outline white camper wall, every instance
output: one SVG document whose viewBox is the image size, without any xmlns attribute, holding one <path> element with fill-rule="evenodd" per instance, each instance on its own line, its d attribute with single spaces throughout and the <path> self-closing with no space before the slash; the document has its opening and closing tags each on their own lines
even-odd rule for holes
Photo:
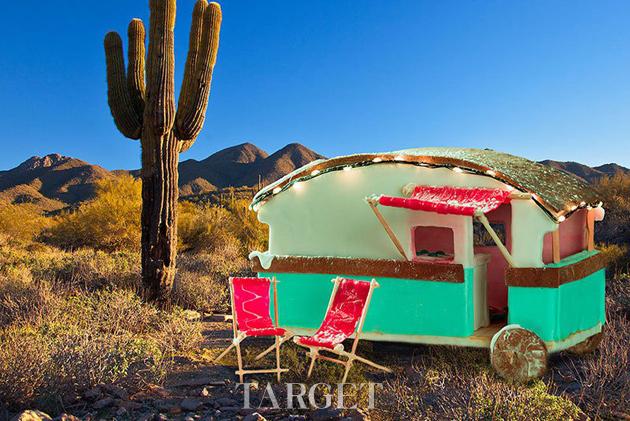
<svg viewBox="0 0 630 421">
<path fill-rule="evenodd" d="M 258 209 L 258 219 L 270 226 L 269 254 L 273 255 L 324 256 L 381 259 L 400 259 L 401 257 L 364 199 L 373 193 L 400 196 L 402 187 L 410 182 L 421 185 L 502 188 L 504 184 L 490 177 L 452 171 L 446 168 L 430 168 L 401 164 L 388 163 L 323 174 L 294 186 L 272 198 Z M 418 225 L 452 227 L 455 237 L 455 262 L 468 267 L 473 267 L 471 218 L 454 215 L 441 215 L 380 206 L 379 208 L 410 256 L 416 251 L 412 249 L 412 227 Z M 532 201 L 527 201 L 532 203 L 532 207 L 518 207 L 518 215 L 513 215 L 513 226 L 520 227 L 512 236 L 512 246 L 521 251 L 518 256 L 529 263 L 534 259 L 527 255 L 526 247 L 531 247 L 532 234 L 527 232 L 528 220 L 538 220 L 540 214 L 551 221 Z M 542 254 L 542 231 L 540 245 Z M 537 229 L 538 224 L 528 229 Z"/>
</svg>

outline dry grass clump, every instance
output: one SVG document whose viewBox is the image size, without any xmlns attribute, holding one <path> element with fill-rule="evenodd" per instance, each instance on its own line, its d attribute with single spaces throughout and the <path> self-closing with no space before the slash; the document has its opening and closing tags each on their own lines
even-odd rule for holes
<svg viewBox="0 0 630 421">
<path fill-rule="evenodd" d="M 541 381 L 537 381 L 530 385 L 513 385 L 505 382 L 494 374 L 488 362 L 487 351 L 446 347 L 427 347 L 425 353 L 419 356 L 403 374 L 385 382 L 383 392 L 376 396 L 378 400 L 374 418 L 380 420 L 396 418 L 401 419 L 498 419 L 502 420 L 531 419 L 544 420 L 575 419 L 580 411 L 572 402 L 561 396 L 553 395 L 554 390 Z"/>
<path fill-rule="evenodd" d="M 181 307 L 206 312 L 229 312 L 229 289 L 227 280 L 231 276 L 250 275 L 247 260 L 240 251 L 240 247 L 228 245 L 220 250 L 216 250 L 213 254 L 206 253 L 194 254 L 189 253 L 180 255 L 178 262 L 178 268 L 173 293 L 174 302 Z"/>
<path fill-rule="evenodd" d="M 173 356 L 188 353 L 198 347 L 202 338 L 200 324 L 187 320 L 182 310 L 160 311 L 148 304 L 142 303 L 135 293 L 139 282 L 137 254 L 123 251 L 109 253 L 85 249 L 69 252 L 47 247 L 39 247 L 33 250 L 5 246 L 0 248 L 0 369 L 0 397 L 14 407 L 34 404 L 51 408 L 60 403 L 53 398 L 58 395 L 63 402 L 70 402 L 85 389 L 100 383 L 124 382 L 133 387 L 140 387 L 144 382 L 159 380 Z"/>
<path fill-rule="evenodd" d="M 115 287 L 136 290 L 140 284 L 139 254 L 127 251 L 121 251 L 109 253 L 97 250 L 83 249 L 72 251 L 64 251 L 51 247 L 41 245 L 37 247 L 19 248 L 7 246 L 0 246 L 0 276 L 15 272 L 19 274 L 20 279 L 28 278 L 48 281 L 60 288 L 64 288 L 69 290 L 77 288 L 92 290 L 107 287 Z"/>
<path fill-rule="evenodd" d="M 141 303 L 134 293 L 122 291 L 102 292 L 74 295 L 61 298 L 58 303 L 62 311 L 55 312 L 30 323 L 16 323 L 0 329 L 0 340 L 3 345 L 0 349 L 0 394 L 9 405 L 20 406 L 35 404 L 51 407 L 58 403 L 53 400 L 56 395 L 64 402 L 70 402 L 83 391 L 100 383 L 122 382 L 132 388 L 139 387 L 147 381 L 156 381 L 160 379 L 173 356 L 184 354 L 199 346 L 202 339 L 200 324 L 186 320 L 180 309 L 169 313 L 161 312 L 149 305 Z"/>
</svg>

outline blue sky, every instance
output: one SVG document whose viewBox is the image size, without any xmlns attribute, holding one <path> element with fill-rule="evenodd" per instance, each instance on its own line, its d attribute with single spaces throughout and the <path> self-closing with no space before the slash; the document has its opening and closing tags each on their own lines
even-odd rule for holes
<svg viewBox="0 0 630 421">
<path fill-rule="evenodd" d="M 374 1 L 370 0 L 300 1 L 223 1 L 224 25 L 206 125 L 196 144 L 181 158 L 203 158 L 224 147 L 249 141 L 270 152 L 296 140 L 327 156 L 351 153 L 440 145 L 492 148 L 536 159 L 574 160 L 595 165 L 614 161 L 630 167 L 630 1 Z M 110 169 L 139 167 L 139 143 L 124 138 L 116 131 L 107 106 L 102 36 L 111 29 L 124 33 L 131 17 L 148 18 L 148 0 L 113 0 L 94 2 L 65 0 L 52 2 L 9 2 L 3 5 L 3 23 L 0 27 L 0 116 L 2 149 L 0 170 L 12 167 L 31 156 L 56 152 L 99 164 Z M 193 0 L 179 0 L 176 31 L 177 87 L 181 83 Z"/>
</svg>

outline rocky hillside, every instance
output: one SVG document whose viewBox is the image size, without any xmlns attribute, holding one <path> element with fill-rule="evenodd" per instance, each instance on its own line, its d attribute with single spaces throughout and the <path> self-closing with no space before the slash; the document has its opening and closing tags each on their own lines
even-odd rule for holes
<svg viewBox="0 0 630 421">
<path fill-rule="evenodd" d="M 33 203 L 45 210 L 55 210 L 91 198 L 94 193 L 95 181 L 105 177 L 111 177 L 111 172 L 99 166 L 90 164 L 75 158 L 67 157 L 56 154 L 51 154 L 44 157 L 32 157 L 13 169 L 5 171 L 0 171 L 0 202 L 23 203 Z"/>
<path fill-rule="evenodd" d="M 33 203 L 45 211 L 52 211 L 90 199 L 94 194 L 96 181 L 103 178 L 111 177 L 117 173 L 130 173 L 138 177 L 139 170 L 127 171 L 123 170 L 109 171 L 99 166 L 90 164 L 81 160 L 56 154 L 51 154 L 43 157 L 32 157 L 13 169 L 0 172 L 0 202 L 19 203 Z M 257 186 L 259 181 L 265 185 L 322 156 L 300 144 L 292 143 L 270 155 L 250 142 L 222 150 L 200 161 L 194 160 L 187 160 L 180 163 L 180 190 L 182 196 L 206 194 L 232 186 Z"/>
<path fill-rule="evenodd" d="M 563 161 L 545 160 L 540 162 L 545 165 L 551 166 L 578 176 L 591 183 L 605 176 L 612 176 L 617 173 L 621 173 L 625 175 L 630 175 L 630 169 L 624 167 L 614 163 L 605 164 L 600 166 L 592 167 L 572 161 Z"/>
</svg>

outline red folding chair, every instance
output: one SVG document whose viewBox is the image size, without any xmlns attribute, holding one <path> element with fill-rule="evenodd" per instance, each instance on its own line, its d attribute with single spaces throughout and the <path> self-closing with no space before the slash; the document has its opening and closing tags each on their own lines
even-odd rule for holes
<svg viewBox="0 0 630 421">
<path fill-rule="evenodd" d="M 236 348 L 237 353 L 238 369 L 237 373 L 242 384 L 244 374 L 265 373 L 276 373 L 278 381 L 282 372 L 289 371 L 280 367 L 280 348 L 281 344 L 293 337 L 292 333 L 278 326 L 278 317 L 277 280 L 273 278 L 229 278 L 232 314 L 233 334 L 232 344 L 215 359 L 215 363 L 222 359 L 232 348 Z M 246 337 L 271 337 L 275 337 L 275 343 L 257 356 L 257 360 L 273 350 L 276 349 L 276 369 L 264 369 L 244 370 L 243 365 L 240 344 Z M 270 312 L 270 290 L 273 283 L 275 324 L 271 319 Z"/>
<path fill-rule="evenodd" d="M 372 296 L 373 290 L 379 286 L 375 279 L 369 282 L 337 277 L 332 280 L 334 286 L 324 320 L 315 334 L 309 337 L 294 337 L 294 343 L 309 348 L 308 354 L 311 358 L 307 379 L 311 376 L 316 360 L 320 359 L 343 365 L 345 369 L 342 384 L 346 381 L 348 374 L 355 360 L 359 361 L 376 368 L 388 372 L 392 372 L 389 368 L 382 366 L 362 357 L 356 355 L 356 350 Z M 342 342 L 355 333 L 351 351 L 345 351 Z M 346 358 L 346 361 L 322 355 L 321 352 L 328 352 Z"/>
</svg>

